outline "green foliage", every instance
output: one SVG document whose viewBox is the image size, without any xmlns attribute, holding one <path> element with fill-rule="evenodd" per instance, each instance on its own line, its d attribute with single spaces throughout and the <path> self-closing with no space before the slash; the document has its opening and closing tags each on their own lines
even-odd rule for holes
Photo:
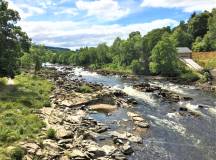
<svg viewBox="0 0 216 160">
<path fill-rule="evenodd" d="M 173 44 L 177 47 L 187 47 L 191 48 L 192 40 L 192 36 L 188 33 L 183 30 L 184 29 L 178 28 L 173 32 L 173 33 L 171 37 L 172 43 L 175 43 Z"/>
<path fill-rule="evenodd" d="M 7 76 L 14 77 L 19 71 L 20 65 L 18 60 L 21 56 L 23 51 L 28 51 L 30 47 L 30 40 L 25 32 L 23 32 L 19 26 L 15 25 L 18 20 L 19 22 L 20 18 L 18 12 L 8 8 L 8 4 L 5 0 L 0 0 L 0 76 Z"/>
<path fill-rule="evenodd" d="M 55 139 L 56 137 L 56 131 L 54 129 L 50 128 L 47 130 L 47 138 L 51 139 Z"/>
<path fill-rule="evenodd" d="M 208 29 L 208 20 L 210 16 L 210 13 L 206 11 L 202 13 L 196 15 L 196 14 L 192 16 L 188 23 L 188 28 L 189 32 L 193 37 L 195 39 L 198 37 L 205 37 L 203 36 L 207 33 Z"/>
<path fill-rule="evenodd" d="M 0 88 L 2 85 L 6 85 L 7 83 L 7 79 L 5 78 L 0 78 Z"/>
<path fill-rule="evenodd" d="M 133 60 L 130 67 L 131 67 L 132 72 L 135 74 L 143 74 L 144 73 L 143 69 L 144 71 L 143 64 L 141 63 L 137 60 Z"/>
<path fill-rule="evenodd" d="M 165 27 L 167 28 L 157 29 L 153 30 L 143 37 L 142 44 L 142 54 L 141 59 L 143 60 L 144 66 L 144 73 L 147 74 L 150 72 L 149 67 L 151 52 L 152 50 L 155 46 L 161 39 L 164 33 L 169 32 L 167 33 L 171 32 L 169 27 Z"/>
<path fill-rule="evenodd" d="M 80 85 L 79 92 L 84 93 L 92 93 L 93 91 L 93 90 L 90 86 L 86 85 L 82 85 L 81 87 Z"/>
<path fill-rule="evenodd" d="M 35 73 L 41 69 L 42 68 L 42 64 L 44 61 L 44 55 L 46 51 L 44 46 L 32 46 L 31 51 L 30 49 L 30 54 L 32 55 L 30 55 L 34 64 Z"/>
<path fill-rule="evenodd" d="M 33 58 L 32 60 L 31 54 L 27 53 L 24 53 L 22 57 L 20 59 L 21 63 L 21 67 L 24 68 L 30 68 L 31 67 L 33 63 Z"/>
<path fill-rule="evenodd" d="M 213 9 L 212 14 L 212 15 L 209 19 L 208 26 L 209 30 L 206 36 L 209 40 L 209 45 L 210 45 L 212 50 L 216 50 L 216 9 Z"/>
<path fill-rule="evenodd" d="M 153 75 L 154 74 L 160 74 L 164 76 L 176 76 L 178 73 L 179 69 L 177 57 L 177 52 L 175 47 L 170 39 L 168 34 L 165 33 L 161 41 L 159 41 L 157 45 L 153 48 L 151 58 L 150 69 Z"/>
<path fill-rule="evenodd" d="M 151 73 L 155 74 L 159 74 L 169 76 L 173 76 L 179 74 L 179 72 L 184 72 L 180 68 L 181 66 L 178 61 L 176 54 L 175 47 L 186 47 L 193 48 L 194 51 L 209 51 L 216 50 L 216 31 L 215 27 L 216 21 L 216 11 L 215 9 L 210 13 L 206 11 L 198 14 L 194 13 L 191 17 L 187 23 L 181 21 L 179 25 L 172 29 L 170 27 L 166 27 L 152 30 L 148 33 L 142 37 L 139 31 L 137 31 L 130 33 L 127 39 L 123 40 L 118 37 L 114 40 L 113 44 L 109 47 L 104 43 L 100 44 L 96 47 L 88 47 L 82 48 L 76 51 L 65 51 L 49 54 L 47 59 L 52 63 L 69 64 L 82 66 L 89 67 L 95 69 L 100 69 L 108 71 L 117 73 L 118 72 L 142 74 L 149 74 L 151 69 Z M 166 32 L 171 37 L 167 39 L 163 37 Z M 123 70 L 127 70 L 126 72 Z M 138 63 L 141 62 L 142 64 Z"/>
<path fill-rule="evenodd" d="M 10 158 L 11 156 L 11 160 L 22 160 L 24 156 L 25 152 L 24 151 L 21 147 L 17 147 L 12 150 L 10 156 L 11 154 Z"/>
<path fill-rule="evenodd" d="M 21 140 L 36 139 L 41 130 L 45 125 L 43 121 L 36 115 L 34 113 L 35 110 L 44 107 L 45 102 L 49 101 L 49 96 L 51 92 L 52 84 L 46 80 L 37 77 L 33 77 L 29 75 L 20 75 L 15 77 L 15 86 L 9 86 L 5 85 L 1 86 L 0 93 L 0 120 L 1 118 L 0 125 L 0 151 L 6 146 L 12 146 Z M 0 152 L 0 157 L 2 156 Z"/>
<path fill-rule="evenodd" d="M 200 79 L 197 73 L 191 71 L 187 71 L 189 72 L 183 73 L 180 75 L 180 79 L 184 82 L 184 81 L 187 82 L 194 82 Z"/>
</svg>

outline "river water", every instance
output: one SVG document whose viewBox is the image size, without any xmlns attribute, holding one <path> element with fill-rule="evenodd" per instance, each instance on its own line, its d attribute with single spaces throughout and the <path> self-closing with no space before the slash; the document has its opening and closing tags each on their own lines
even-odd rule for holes
<svg viewBox="0 0 216 160">
<path fill-rule="evenodd" d="M 106 76 L 100 75 L 94 72 L 85 71 L 83 68 L 75 68 L 74 71 L 76 78 L 80 77 L 86 81 L 94 83 L 100 83 L 113 89 L 120 89 L 138 101 L 138 105 L 132 109 L 133 111 L 138 113 L 150 122 L 150 128 L 147 133 L 143 137 L 143 145 L 135 145 L 135 153 L 128 158 L 131 160 L 216 160 L 216 97 L 212 94 L 200 90 L 193 86 L 173 84 L 169 82 L 152 80 L 148 83 L 159 86 L 165 89 L 179 93 L 194 98 L 191 101 L 174 103 L 170 103 L 157 98 L 151 93 L 146 93 L 135 90 L 132 86 L 135 82 L 130 80 L 127 80 L 118 76 Z M 197 117 L 193 116 L 183 116 L 176 114 L 175 109 L 181 107 L 186 107 L 201 116 Z M 105 119 L 121 119 L 127 116 L 124 111 L 120 110 L 117 113 L 110 117 L 102 116 L 94 116 L 102 121 Z M 141 77 L 137 82 L 146 82 L 145 78 Z M 202 109 L 199 105 L 203 105 Z M 74 79 L 74 76 L 70 77 Z"/>
</svg>

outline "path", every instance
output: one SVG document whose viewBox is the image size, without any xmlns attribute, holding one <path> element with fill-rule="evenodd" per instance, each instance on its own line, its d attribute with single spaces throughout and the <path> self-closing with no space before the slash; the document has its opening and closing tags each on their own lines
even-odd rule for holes
<svg viewBox="0 0 216 160">
<path fill-rule="evenodd" d="M 8 79 L 7 85 L 10 85 L 11 86 L 15 84 L 13 79 L 9 78 Z"/>
</svg>

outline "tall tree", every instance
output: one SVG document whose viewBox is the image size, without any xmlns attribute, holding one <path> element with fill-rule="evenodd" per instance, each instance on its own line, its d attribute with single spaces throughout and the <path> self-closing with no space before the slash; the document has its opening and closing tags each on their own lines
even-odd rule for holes
<svg viewBox="0 0 216 160">
<path fill-rule="evenodd" d="M 173 33 L 171 37 L 172 41 L 176 47 L 187 47 L 191 48 L 192 42 L 192 37 L 189 33 L 185 32 L 182 28 L 177 28 Z"/>
<path fill-rule="evenodd" d="M 148 74 L 150 72 L 149 69 L 149 65 L 150 61 L 149 60 L 151 59 L 149 59 L 151 55 L 151 52 L 152 50 L 155 46 L 161 39 L 165 32 L 166 32 L 170 33 L 171 31 L 169 27 L 165 27 L 160 29 L 155 29 L 153 30 L 143 37 L 142 44 L 142 54 L 141 56 L 143 60 L 144 64 L 144 70 L 145 74 Z"/>
<path fill-rule="evenodd" d="M 101 43 L 103 44 L 99 44 L 97 48 L 96 55 L 97 55 L 97 59 L 96 60 L 97 64 L 101 65 L 111 62 L 111 60 L 109 56 L 109 47 L 105 44 L 107 43 Z"/>
<path fill-rule="evenodd" d="M 216 9 L 213 9 L 212 14 L 212 15 L 209 19 L 208 25 L 209 29 L 207 36 L 207 38 L 208 36 L 211 44 L 211 48 L 214 50 L 216 50 Z"/>
<path fill-rule="evenodd" d="M 164 76 L 175 76 L 178 72 L 178 64 L 177 55 L 177 51 L 175 47 L 170 39 L 168 34 L 164 34 L 164 35 L 161 41 L 160 40 L 154 48 L 153 47 L 151 58 L 150 69 L 153 74 L 160 74 Z"/>
<path fill-rule="evenodd" d="M 41 46 L 32 46 L 30 52 L 31 56 L 34 66 L 35 73 L 41 69 L 42 68 L 42 64 L 44 61 L 45 56 L 44 56 L 46 52 L 46 50 L 44 46 L 40 45 Z"/>
<path fill-rule="evenodd" d="M 30 40 L 25 32 L 23 32 L 19 26 L 16 26 L 17 21 L 21 20 L 20 19 L 18 12 L 8 8 L 8 4 L 5 0 L 0 0 L 0 76 L 5 76 L 14 77 L 14 76 L 19 70 L 20 66 L 19 59 L 22 55 L 22 52 L 27 51 L 29 50 L 30 46 Z"/>
<path fill-rule="evenodd" d="M 208 29 L 208 20 L 210 16 L 210 13 L 207 11 L 206 11 L 202 13 L 196 15 L 196 14 L 192 16 L 188 23 L 188 26 L 189 34 L 190 32 L 195 40 L 197 37 L 205 37 L 203 36 L 207 33 Z"/>
</svg>

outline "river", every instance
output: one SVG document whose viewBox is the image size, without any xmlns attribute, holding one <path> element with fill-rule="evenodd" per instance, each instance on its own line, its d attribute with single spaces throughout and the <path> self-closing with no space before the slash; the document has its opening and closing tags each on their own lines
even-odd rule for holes
<svg viewBox="0 0 216 160">
<path fill-rule="evenodd" d="M 121 90 L 130 96 L 136 99 L 138 103 L 132 110 L 142 115 L 145 119 L 149 121 L 151 126 L 147 133 L 143 135 L 143 145 L 135 145 L 135 153 L 128 158 L 131 160 L 202 160 L 215 160 L 216 158 L 216 98 L 213 94 L 200 90 L 193 86 L 183 85 L 179 85 L 164 81 L 151 80 L 151 81 L 145 79 L 145 77 L 140 77 L 138 82 L 145 82 L 147 81 L 153 85 L 156 85 L 168 90 L 176 92 L 193 98 L 193 100 L 184 102 L 183 101 L 176 103 L 170 103 L 157 98 L 151 93 L 146 93 L 133 89 L 132 85 L 136 82 L 124 79 L 119 76 L 105 76 L 92 72 L 87 71 L 82 68 L 74 68 L 73 72 L 75 76 L 71 74 L 71 78 L 81 78 L 89 82 L 102 84 L 108 86 L 112 89 L 117 89 Z M 123 119 L 127 116 L 124 111 L 121 109 L 111 116 L 102 115 L 92 115 L 92 117 L 107 123 L 114 119 Z M 192 111 L 201 115 L 197 117 L 193 116 L 184 116 L 176 114 L 175 110 L 181 106 L 186 107 Z M 131 127 L 125 125 L 126 129 Z"/>
</svg>

